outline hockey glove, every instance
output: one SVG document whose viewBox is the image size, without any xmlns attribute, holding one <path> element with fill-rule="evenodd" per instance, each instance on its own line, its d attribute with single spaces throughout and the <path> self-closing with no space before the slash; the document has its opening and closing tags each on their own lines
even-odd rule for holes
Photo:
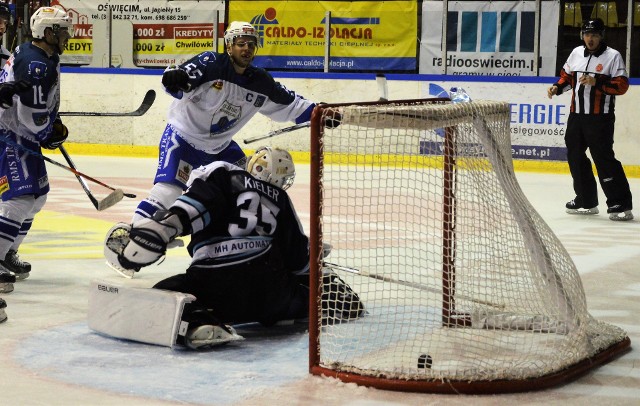
<svg viewBox="0 0 640 406">
<path fill-rule="evenodd" d="M 6 109 L 13 106 L 13 96 L 18 93 L 30 88 L 31 86 L 27 81 L 22 80 L 17 82 L 9 82 L 0 84 L 0 107 Z"/>
<path fill-rule="evenodd" d="M 190 90 L 190 86 L 188 82 L 189 78 L 188 74 L 183 70 L 177 67 L 172 65 L 163 73 L 162 82 L 168 92 L 172 93 L 176 93 L 180 91 L 184 91 L 186 92 Z"/>
<path fill-rule="evenodd" d="M 331 129 L 338 127 L 340 124 L 342 119 L 342 115 L 336 110 L 329 108 L 324 111 L 325 127 Z"/>
<path fill-rule="evenodd" d="M 50 137 L 40 145 L 47 149 L 55 149 L 62 145 L 66 140 L 68 136 L 68 130 L 66 126 L 62 122 L 60 119 L 56 119 L 52 125 L 52 133 Z"/>
<path fill-rule="evenodd" d="M 147 266 L 153 264 L 165 255 L 168 243 L 172 241 L 182 233 L 183 227 L 178 216 L 167 210 L 158 210 L 151 219 L 143 219 L 133 223 L 129 236 L 130 240 L 117 260 L 126 268 L 131 269 Z"/>
</svg>

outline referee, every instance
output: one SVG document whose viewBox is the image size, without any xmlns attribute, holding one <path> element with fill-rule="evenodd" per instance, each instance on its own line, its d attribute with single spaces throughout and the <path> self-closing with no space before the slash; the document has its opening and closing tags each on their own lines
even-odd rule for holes
<svg viewBox="0 0 640 406">
<path fill-rule="evenodd" d="M 632 220 L 632 197 L 628 181 L 621 163 L 616 158 L 613 150 L 615 114 L 615 96 L 625 94 L 629 86 L 625 64 L 619 52 L 609 46 L 603 41 L 605 27 L 602 19 L 596 18 L 583 23 L 581 30 L 581 38 L 585 44 L 575 48 L 569 56 L 561 71 L 559 80 L 547 90 L 549 99 L 573 88 L 570 113 L 567 123 L 565 138 L 569 168 L 573 179 L 573 185 L 576 197 L 565 205 L 568 214 L 598 214 L 598 199 L 597 186 L 590 161 L 586 154 L 588 148 L 597 170 L 600 184 L 607 199 L 608 212 L 610 220 L 619 221 Z"/>
</svg>

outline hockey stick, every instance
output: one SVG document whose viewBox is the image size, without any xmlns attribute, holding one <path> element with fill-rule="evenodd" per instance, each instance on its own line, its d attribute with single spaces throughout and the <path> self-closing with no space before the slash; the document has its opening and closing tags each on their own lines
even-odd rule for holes
<svg viewBox="0 0 640 406">
<path fill-rule="evenodd" d="M 250 144 L 255 142 L 273 137 L 281 134 L 293 131 L 304 128 L 310 127 L 310 121 L 302 123 L 272 131 L 268 134 L 245 139 L 244 142 L 246 144 Z M 386 78 L 384 74 L 377 74 L 376 79 L 378 86 L 380 97 L 378 101 L 388 101 L 388 92 Z"/>
<path fill-rule="evenodd" d="M 141 104 L 136 110 L 129 112 L 120 112 L 122 113 L 114 112 L 59 112 L 59 116 L 85 116 L 108 117 L 135 117 L 144 115 L 154 103 L 156 96 L 156 91 L 152 89 L 147 91 Z"/>
<path fill-rule="evenodd" d="M 394 283 L 412 288 L 437 294 L 442 294 L 442 290 L 430 287 L 423 284 L 390 278 L 385 276 L 340 265 L 328 262 L 323 262 L 323 267 L 327 267 L 336 270 L 351 273 L 357 275 L 371 278 L 377 280 L 390 283 Z M 501 309 L 505 307 L 505 305 L 497 304 L 457 294 L 456 297 L 479 304 Z"/>
<path fill-rule="evenodd" d="M 132 198 L 136 198 L 135 194 L 128 193 L 124 193 L 119 189 L 114 188 L 108 185 L 73 168 L 60 163 L 38 152 L 34 151 L 11 140 L 5 137 L 0 137 L 0 142 L 3 142 L 21 150 L 32 155 L 37 156 L 54 165 L 71 172 L 78 176 L 102 186 L 113 191 L 121 191 L 124 197 Z"/>
<path fill-rule="evenodd" d="M 101 211 L 113 206 L 119 202 L 123 199 L 124 195 L 123 191 L 121 189 L 117 189 L 113 191 L 107 196 L 103 199 L 99 201 L 94 197 L 89 187 L 83 178 L 79 175 L 75 174 L 83 189 L 96 209 L 99 211 Z M 63 145 L 59 145 L 59 149 L 62 154 L 70 167 L 74 169 L 77 169 Z"/>
<path fill-rule="evenodd" d="M 310 127 L 310 122 L 306 122 L 298 124 L 292 126 L 279 129 L 271 132 L 265 135 L 258 136 L 251 138 L 245 139 L 244 142 L 246 144 L 250 144 L 254 142 L 269 138 L 285 133 L 293 131 L 304 128 Z"/>
</svg>

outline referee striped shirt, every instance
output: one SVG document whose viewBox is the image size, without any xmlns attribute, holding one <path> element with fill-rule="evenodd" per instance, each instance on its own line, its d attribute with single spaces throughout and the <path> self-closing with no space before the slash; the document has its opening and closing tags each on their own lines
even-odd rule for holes
<svg viewBox="0 0 640 406">
<path fill-rule="evenodd" d="M 570 111 L 579 114 L 613 114 L 615 107 L 615 96 L 625 94 L 629 85 L 625 64 L 619 52 L 602 42 L 600 47 L 596 52 L 590 53 L 585 46 L 580 46 L 574 49 L 568 58 L 560 74 L 560 79 L 555 84 L 558 88 L 558 95 L 573 88 Z M 578 79 L 583 73 L 596 78 L 596 84 L 592 86 L 579 84 Z"/>
</svg>

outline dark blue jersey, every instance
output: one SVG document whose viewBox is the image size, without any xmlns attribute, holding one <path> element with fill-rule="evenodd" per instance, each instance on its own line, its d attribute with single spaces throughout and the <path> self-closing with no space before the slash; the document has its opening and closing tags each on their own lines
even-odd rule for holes
<svg viewBox="0 0 640 406">
<path fill-rule="evenodd" d="M 59 56 L 55 53 L 50 56 L 42 49 L 28 42 L 19 46 L 8 60 L 0 74 L 0 82 L 25 80 L 33 86 L 18 94 L 17 101 L 13 106 L 5 110 L 0 110 L 0 127 L 17 135 L 35 142 L 45 142 L 52 134 L 52 124 L 56 117 L 59 109 L 60 97 L 59 79 L 60 75 Z"/>
</svg>

